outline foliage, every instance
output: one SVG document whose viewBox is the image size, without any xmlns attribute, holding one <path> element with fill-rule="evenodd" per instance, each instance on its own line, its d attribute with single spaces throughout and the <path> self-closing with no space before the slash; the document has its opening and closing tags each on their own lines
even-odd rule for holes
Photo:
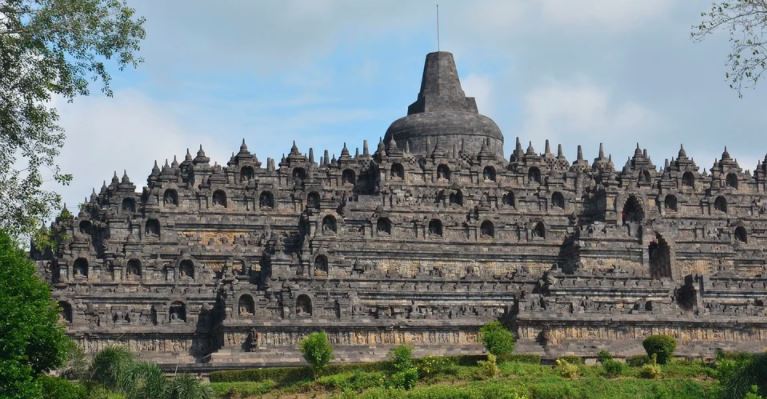
<svg viewBox="0 0 767 399">
<path fill-rule="evenodd" d="M 405 368 L 392 374 L 390 377 L 391 386 L 395 388 L 409 390 L 413 388 L 418 380 L 418 369 L 414 367 L 408 367 L 410 368 Z"/>
<path fill-rule="evenodd" d="M 703 19 L 699 25 L 693 27 L 692 35 L 694 39 L 701 40 L 719 29 L 724 29 L 728 31 L 731 48 L 727 60 L 727 71 L 725 75 L 731 88 L 737 90 L 738 95 L 742 97 L 742 92 L 744 88 L 752 87 L 756 85 L 767 67 L 767 13 L 767 2 L 760 0 L 716 0 L 708 11 L 700 13 Z"/>
<path fill-rule="evenodd" d="M 115 64 L 119 69 L 138 64 L 141 60 L 135 56 L 144 37 L 143 18 L 137 18 L 123 0 L 4 0 L 0 5 L 0 121 L 0 225 L 12 236 L 31 235 L 61 199 L 56 193 L 42 189 L 43 170 L 50 171 L 57 182 L 68 185 L 72 177 L 61 172 L 55 161 L 65 138 L 62 128 L 57 124 L 58 116 L 51 103 L 59 98 L 71 101 L 77 96 L 89 94 L 89 81 L 101 81 L 104 94 L 112 95 L 107 63 Z"/>
<path fill-rule="evenodd" d="M 57 377 L 44 375 L 39 378 L 42 386 L 43 397 L 47 399 L 85 399 L 87 395 L 87 391 L 85 387 L 79 384 Z"/>
<path fill-rule="evenodd" d="M 121 377 L 131 365 L 133 361 L 133 355 L 124 347 L 113 346 L 102 349 L 94 356 L 89 373 L 91 381 L 102 385 L 110 389 L 118 389 Z"/>
<path fill-rule="evenodd" d="M 605 350 L 600 350 L 597 354 L 597 358 L 600 363 L 604 363 L 609 360 L 613 359 L 612 355 L 607 351 Z"/>
<path fill-rule="evenodd" d="M 217 397 L 230 398 L 237 396 L 247 397 L 249 396 L 264 395 L 277 387 L 273 380 L 264 380 L 266 381 L 254 382 L 225 382 L 211 383 L 209 386 Z"/>
<path fill-rule="evenodd" d="M 414 367 L 412 356 L 412 348 L 406 345 L 399 345 L 391 350 L 389 354 L 389 359 L 391 363 L 393 373 Z"/>
<path fill-rule="evenodd" d="M 744 399 L 764 399 L 764 397 L 758 394 L 758 388 L 756 385 L 752 385 L 750 390 L 744 397 Z"/>
<path fill-rule="evenodd" d="M 626 358 L 625 360 L 627 365 L 633 367 L 639 367 L 650 362 L 650 358 L 646 355 L 639 355 L 635 356 L 631 356 Z"/>
<path fill-rule="evenodd" d="M 578 366 L 570 363 L 564 359 L 557 359 L 555 362 L 555 367 L 558 372 L 562 376 L 566 378 L 573 379 L 577 377 L 579 373 Z"/>
<path fill-rule="evenodd" d="M 365 389 L 376 387 L 384 386 L 387 378 L 385 373 L 380 371 L 367 372 L 358 370 L 351 371 L 319 377 L 316 381 L 317 384 L 326 388 L 333 390 L 360 392 Z"/>
<path fill-rule="evenodd" d="M 512 355 L 504 356 L 504 360 L 509 361 L 525 363 L 537 364 L 541 364 L 541 356 L 534 354 L 514 354 Z"/>
<path fill-rule="evenodd" d="M 478 364 L 481 375 L 485 377 L 493 378 L 497 377 L 500 371 L 497 364 L 497 357 L 491 353 L 487 357 L 487 361 L 480 361 Z"/>
<path fill-rule="evenodd" d="M 52 301 L 48 286 L 37 277 L 34 266 L 8 235 L 0 230 L 0 397 L 33 398 L 41 398 L 40 383 L 35 380 L 40 374 L 60 366 L 65 359 L 70 343 L 63 329 L 58 323 L 58 306 Z"/>
<path fill-rule="evenodd" d="M 211 399 L 215 396 L 213 392 L 208 386 L 200 384 L 199 380 L 188 374 L 179 374 L 167 381 L 164 392 L 164 399 Z"/>
<path fill-rule="evenodd" d="M 319 375 L 323 368 L 327 366 L 333 356 L 333 349 L 330 343 L 327 334 L 323 331 L 318 332 L 314 332 L 303 338 L 299 344 L 299 348 L 302 353 L 304 358 L 311 367 L 315 377 Z"/>
<path fill-rule="evenodd" d="M 493 321 L 480 328 L 480 333 L 483 344 L 488 352 L 498 357 L 503 357 L 512 353 L 514 348 L 515 341 L 513 335 L 503 324 L 498 321 Z"/>
<path fill-rule="evenodd" d="M 455 360 L 447 357 L 429 356 L 415 360 L 420 376 L 423 378 L 430 378 L 439 374 L 455 374 L 457 367 Z"/>
<path fill-rule="evenodd" d="M 740 399 L 750 392 L 753 385 L 757 387 L 757 394 L 767 395 L 767 353 L 752 355 L 743 355 L 730 359 L 723 359 L 718 361 L 718 376 L 722 389 L 722 397 L 728 399 Z"/>
<path fill-rule="evenodd" d="M 615 377 L 620 376 L 623 372 L 624 368 L 624 364 L 616 360 L 611 359 L 607 359 L 601 363 L 603 368 L 604 374 L 609 377 Z"/>
<path fill-rule="evenodd" d="M 657 363 L 657 358 L 655 354 L 650 356 L 650 362 L 643 365 L 640 370 L 640 375 L 642 378 L 653 379 L 659 378 L 662 374 L 661 366 Z"/>
<path fill-rule="evenodd" d="M 654 335 L 646 337 L 642 344 L 649 357 L 656 356 L 657 363 L 662 364 L 666 364 L 670 361 L 676 346 L 676 339 L 667 335 Z"/>
<path fill-rule="evenodd" d="M 582 357 L 578 356 L 563 356 L 559 358 L 563 360 L 564 360 L 571 364 L 582 365 L 584 364 L 584 360 Z"/>
</svg>

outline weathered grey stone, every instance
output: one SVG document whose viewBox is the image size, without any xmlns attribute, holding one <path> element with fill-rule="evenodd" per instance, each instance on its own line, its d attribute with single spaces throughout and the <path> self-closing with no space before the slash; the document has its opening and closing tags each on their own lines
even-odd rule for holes
<svg viewBox="0 0 767 399">
<path fill-rule="evenodd" d="M 579 150 L 575 162 L 567 162 L 560 147 L 555 155 L 548 144 L 541 155 L 530 145 L 524 151 L 519 140 L 509 160 L 503 159 L 501 131 L 463 94 L 450 53 L 428 54 L 420 95 L 405 117 L 394 123 L 373 154 L 364 142 L 362 153 L 352 156 L 345 145 L 338 158 L 329 159 L 328 151 L 315 163 L 313 149 L 305 156 L 295 143 L 282 161 L 267 159 L 265 167 L 244 143 L 225 166 L 212 165 L 201 147 L 195 156 L 154 167 L 140 194 L 127 176 L 115 177 L 90 197 L 73 220 L 58 220 L 52 225 L 62 241 L 54 253 L 36 254 L 41 272 L 51 283 L 70 332 L 88 352 L 119 342 L 162 364 L 189 367 L 224 368 L 301 362 L 295 344 L 308 332 L 321 329 L 329 333 L 340 359 L 354 361 L 381 359 L 394 344 L 413 343 L 418 354 L 456 354 L 481 352 L 477 327 L 495 318 L 509 322 L 520 338 L 518 350 L 553 356 L 568 354 L 594 355 L 601 347 L 623 356 L 638 353 L 642 338 L 655 332 L 677 336 L 682 355 L 709 356 L 715 348 L 762 351 L 767 345 L 767 273 L 765 251 L 767 239 L 767 160 L 746 174 L 726 150 L 707 174 L 682 150 L 659 171 L 640 147 L 619 171 L 602 147 L 591 165 Z"/>
</svg>

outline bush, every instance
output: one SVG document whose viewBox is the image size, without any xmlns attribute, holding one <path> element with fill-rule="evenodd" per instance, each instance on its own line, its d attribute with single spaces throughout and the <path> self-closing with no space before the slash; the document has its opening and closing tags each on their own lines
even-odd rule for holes
<svg viewBox="0 0 767 399">
<path fill-rule="evenodd" d="M 653 335 L 646 338 L 643 342 L 643 346 L 649 357 L 656 355 L 657 364 L 666 364 L 670 361 L 676 346 L 676 339 L 667 335 Z"/>
<path fill-rule="evenodd" d="M 414 361 L 418 369 L 420 378 L 429 378 L 441 374 L 455 374 L 457 367 L 453 359 L 445 357 L 428 356 Z"/>
<path fill-rule="evenodd" d="M 514 362 L 524 363 L 537 364 L 541 364 L 541 356 L 533 354 L 512 354 L 514 355 L 503 356 L 502 360 Z"/>
<path fill-rule="evenodd" d="M 483 344 L 488 352 L 498 357 L 505 357 L 513 352 L 515 342 L 513 334 L 502 324 L 498 321 L 493 321 L 481 327 L 480 334 Z"/>
<path fill-rule="evenodd" d="M 563 356 L 559 358 L 571 364 L 579 365 L 583 365 L 584 361 L 582 357 L 576 356 Z"/>
<path fill-rule="evenodd" d="M 634 356 L 628 357 L 625 359 L 628 366 L 635 367 L 639 367 L 644 365 L 650 362 L 649 356 L 645 355 L 637 355 L 639 356 Z"/>
<path fill-rule="evenodd" d="M 660 365 L 653 363 L 649 363 L 644 365 L 643 365 L 640 371 L 640 375 L 642 378 L 653 379 L 658 378 L 662 375 L 662 371 Z"/>
<path fill-rule="evenodd" d="M 391 350 L 389 354 L 389 360 L 391 363 L 392 371 L 397 372 L 412 368 L 414 367 L 412 356 L 412 350 L 409 346 L 405 345 L 399 345 Z"/>
<path fill-rule="evenodd" d="M 415 387 L 416 383 L 418 379 L 418 370 L 414 367 L 410 367 L 394 373 L 390 376 L 391 386 L 394 388 L 409 390 Z"/>
<path fill-rule="evenodd" d="M 620 376 L 623 372 L 624 368 L 624 364 L 618 361 L 612 359 L 608 359 L 602 362 L 603 371 L 605 375 L 609 377 L 613 377 Z"/>
<path fill-rule="evenodd" d="M 304 358 L 310 364 L 315 378 L 328 364 L 333 356 L 333 349 L 330 343 L 327 334 L 323 331 L 311 333 L 301 340 L 299 346 Z"/>
<path fill-rule="evenodd" d="M 760 354 L 742 355 L 734 358 L 738 360 L 720 360 L 717 366 L 718 376 L 722 391 L 722 397 L 728 399 L 740 399 L 752 391 L 752 386 L 757 386 L 757 392 L 753 394 L 767 395 L 767 353 Z"/>
<path fill-rule="evenodd" d="M 201 384 L 196 378 L 188 374 L 180 374 L 167 381 L 164 393 L 166 399 L 212 399 L 215 397 L 213 392 L 209 386 Z"/>
<path fill-rule="evenodd" d="M 555 367 L 561 376 L 566 378 L 573 379 L 577 377 L 579 372 L 578 365 L 570 364 L 567 360 L 563 359 L 557 359 L 555 363 Z"/>
<path fill-rule="evenodd" d="M 133 362 L 121 373 L 118 379 L 118 391 L 124 394 L 127 399 L 163 398 L 167 387 L 167 382 L 160 368 L 155 364 L 143 362 Z M 190 399 L 193 397 L 184 397 L 184 399 Z"/>
<path fill-rule="evenodd" d="M 85 399 L 87 393 L 85 387 L 79 384 L 71 382 L 62 378 L 61 378 L 44 375 L 39 378 L 42 387 L 43 397 L 47 399 Z"/>
<path fill-rule="evenodd" d="M 597 358 L 600 363 L 604 363 L 609 360 L 613 359 L 612 355 L 607 351 L 605 350 L 600 350 L 597 354 Z"/>
<path fill-rule="evenodd" d="M 499 369 L 497 365 L 497 360 L 496 356 L 491 353 L 487 355 L 487 360 L 478 362 L 478 365 L 480 370 L 480 374 L 485 377 L 494 378 L 499 374 Z"/>
<path fill-rule="evenodd" d="M 133 363 L 133 356 L 125 347 L 112 346 L 101 350 L 95 355 L 91 364 L 89 373 L 91 381 L 100 384 L 109 389 L 118 389 L 118 382 L 126 370 Z"/>
<path fill-rule="evenodd" d="M 346 392 L 352 391 L 356 392 L 360 392 L 366 389 L 384 386 L 386 382 L 386 377 L 385 373 L 379 371 L 367 372 L 357 370 L 349 372 L 345 372 L 321 377 L 316 380 L 316 383 L 326 388 L 340 390 Z"/>
</svg>

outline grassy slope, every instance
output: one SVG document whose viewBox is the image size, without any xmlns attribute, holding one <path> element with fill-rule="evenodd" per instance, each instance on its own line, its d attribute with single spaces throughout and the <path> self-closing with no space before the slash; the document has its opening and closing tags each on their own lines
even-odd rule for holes
<svg viewBox="0 0 767 399">
<path fill-rule="evenodd" d="M 574 398 L 594 399 L 603 398 L 646 398 L 703 399 L 716 397 L 717 384 L 712 377 L 714 370 L 709 366 L 696 362 L 679 362 L 663 367 L 663 377 L 654 380 L 644 379 L 639 376 L 639 368 L 627 368 L 619 378 L 608 378 L 604 376 L 601 366 L 579 366 L 579 377 L 572 379 L 563 378 L 553 366 L 511 362 L 500 364 L 501 374 L 495 378 L 484 378 L 479 375 L 479 368 L 474 366 L 455 366 L 420 381 L 415 389 L 406 391 L 385 388 L 387 375 L 380 371 L 350 371 L 324 376 L 315 381 L 297 381 L 280 386 L 272 381 L 248 382 L 223 382 L 210 384 L 221 397 L 234 388 L 243 398 L 250 397 L 276 398 L 281 397 L 304 398 L 427 398 L 432 399 L 451 398 L 511 398 L 545 399 Z"/>
</svg>

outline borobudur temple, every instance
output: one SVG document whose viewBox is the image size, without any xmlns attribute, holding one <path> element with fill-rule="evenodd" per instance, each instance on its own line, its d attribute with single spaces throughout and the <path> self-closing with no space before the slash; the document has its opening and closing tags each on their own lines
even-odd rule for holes
<svg viewBox="0 0 767 399">
<path fill-rule="evenodd" d="M 43 253 L 32 248 L 41 274 L 49 281 L 71 335 L 88 353 L 119 343 L 162 365 L 208 369 L 301 363 L 297 343 L 306 333 L 324 329 L 329 335 L 340 361 L 380 360 L 394 344 L 412 343 L 416 354 L 481 354 L 478 338 L 479 326 L 500 318 L 518 335 L 517 351 L 547 356 L 592 355 L 603 348 L 621 357 L 641 353 L 641 340 L 652 333 L 670 334 L 678 339 L 682 356 L 710 356 L 717 350 L 761 351 L 767 347 L 767 158 L 750 174 L 726 150 L 709 170 L 701 169 L 683 149 L 660 169 L 641 148 L 619 169 L 601 147 L 597 158 L 589 163 L 578 148 L 575 161 L 567 160 L 560 146 L 554 153 L 547 142 L 542 154 L 518 141 L 509 159 L 504 157 L 502 132 L 462 90 L 452 55 L 444 51 L 427 54 L 419 95 L 404 117 L 393 122 L 378 145 L 352 154 L 345 145 L 338 158 L 301 151 L 295 143 L 286 157 L 262 163 L 244 142 L 225 166 L 212 163 L 202 148 L 181 160 L 154 167 L 140 193 L 127 175 L 115 176 L 73 214 L 65 212 L 52 224 L 58 246 Z"/>
</svg>

